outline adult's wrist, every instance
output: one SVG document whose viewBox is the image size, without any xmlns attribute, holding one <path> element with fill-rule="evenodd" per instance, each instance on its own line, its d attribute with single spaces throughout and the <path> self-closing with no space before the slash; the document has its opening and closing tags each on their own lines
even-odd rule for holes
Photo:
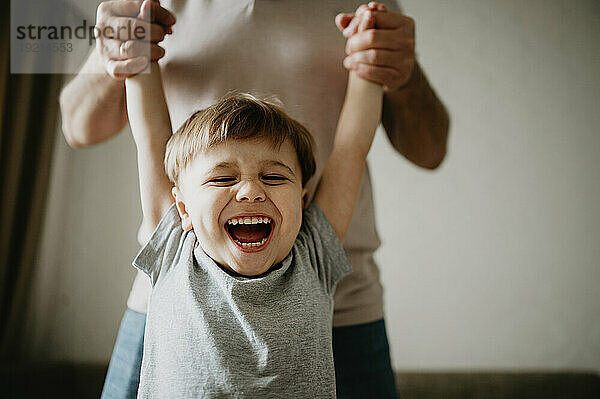
<svg viewBox="0 0 600 399">
<path fill-rule="evenodd" d="M 415 60 L 415 62 L 412 69 L 408 79 L 405 83 L 395 88 L 389 88 L 384 85 L 384 94 L 389 93 L 399 92 L 406 91 L 412 88 L 417 86 L 419 82 L 420 68 Z"/>
</svg>

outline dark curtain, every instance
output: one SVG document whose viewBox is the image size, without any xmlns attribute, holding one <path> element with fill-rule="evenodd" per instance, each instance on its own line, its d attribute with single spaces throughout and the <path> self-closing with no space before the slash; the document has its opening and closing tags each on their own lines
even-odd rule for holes
<svg viewBox="0 0 600 399">
<path fill-rule="evenodd" d="M 39 245 L 45 204 L 58 111 L 58 99 L 63 75 L 37 74 L 10 74 L 10 13 L 4 11 L 1 16 L 0 69 L 0 124 L 2 128 L 0 144 L 0 361 L 20 361 L 23 354 L 21 336 L 30 285 Z"/>
</svg>

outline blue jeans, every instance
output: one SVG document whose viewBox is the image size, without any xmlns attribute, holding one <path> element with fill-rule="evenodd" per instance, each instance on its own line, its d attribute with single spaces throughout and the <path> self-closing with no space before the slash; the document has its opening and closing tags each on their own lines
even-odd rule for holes
<svg viewBox="0 0 600 399">
<path fill-rule="evenodd" d="M 371 323 L 333 328 L 333 347 L 336 375 L 337 397 L 342 399 L 361 398 L 397 398 L 389 353 L 389 347 L 383 319 Z M 127 309 L 122 320 L 108 370 L 101 399 L 131 399 L 136 398 L 141 366 L 145 320 L 145 314 L 140 313 Z"/>
<path fill-rule="evenodd" d="M 122 320 L 111 358 L 104 385 L 101 399 L 136 399 L 140 376 L 146 315 L 127 308 Z"/>
</svg>

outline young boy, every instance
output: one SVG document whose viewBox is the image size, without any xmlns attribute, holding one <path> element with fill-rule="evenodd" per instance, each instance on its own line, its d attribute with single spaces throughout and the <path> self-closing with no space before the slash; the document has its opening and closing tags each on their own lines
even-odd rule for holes
<svg viewBox="0 0 600 399">
<path fill-rule="evenodd" d="M 154 62 L 150 74 L 141 74 L 126 81 L 129 120 L 138 151 L 141 199 L 144 218 L 140 233 L 145 244 L 133 264 L 150 276 L 153 286 L 146 327 L 139 397 L 335 397 L 335 378 L 331 342 L 331 323 L 335 285 L 352 270 L 341 245 L 353 213 L 368 152 L 381 115 L 382 88 L 350 73 L 345 103 L 338 124 L 333 150 L 311 204 L 305 187 L 315 169 L 310 135 L 302 125 L 290 118 L 276 106 L 248 95 L 231 96 L 206 109 L 195 113 L 172 135 L 158 67 Z"/>
</svg>

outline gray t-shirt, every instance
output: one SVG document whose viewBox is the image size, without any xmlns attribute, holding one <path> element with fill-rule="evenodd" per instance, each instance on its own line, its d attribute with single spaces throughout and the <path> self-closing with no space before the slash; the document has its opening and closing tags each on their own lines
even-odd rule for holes
<svg viewBox="0 0 600 399">
<path fill-rule="evenodd" d="M 134 266 L 151 276 L 153 288 L 148 311 L 144 341 L 144 348 L 138 397 L 175 398 L 217 397 L 322 398 L 335 397 L 335 379 L 332 348 L 332 329 L 333 295 L 337 282 L 352 270 L 343 248 L 321 209 L 314 203 L 304 211 L 302 225 L 291 252 L 283 261 L 261 277 L 253 278 L 234 276 L 224 270 L 205 254 L 193 231 L 183 232 L 179 216 L 174 205 L 164 216 L 150 240 L 134 260 Z"/>
</svg>

